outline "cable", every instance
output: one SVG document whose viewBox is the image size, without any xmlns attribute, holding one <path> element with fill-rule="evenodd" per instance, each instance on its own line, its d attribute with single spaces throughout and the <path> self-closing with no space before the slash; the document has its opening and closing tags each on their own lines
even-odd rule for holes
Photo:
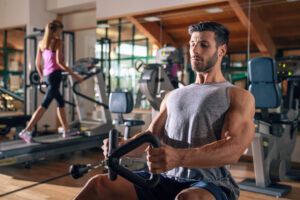
<svg viewBox="0 0 300 200">
<path fill-rule="evenodd" d="M 68 173 L 55 177 L 39 182 L 28 186 L 25 186 L 25 187 L 14 190 L 0 195 L 0 197 L 3 197 L 17 192 L 33 187 L 37 185 L 38 185 L 49 182 L 54 180 L 59 179 L 63 177 L 67 176 L 71 174 L 69 171 Z"/>
<path fill-rule="evenodd" d="M 247 40 L 248 38 L 247 43 L 247 55 L 249 61 L 250 58 L 250 51 L 251 39 L 250 41 L 251 33 L 251 0 L 248 0 L 248 36 Z"/>
</svg>

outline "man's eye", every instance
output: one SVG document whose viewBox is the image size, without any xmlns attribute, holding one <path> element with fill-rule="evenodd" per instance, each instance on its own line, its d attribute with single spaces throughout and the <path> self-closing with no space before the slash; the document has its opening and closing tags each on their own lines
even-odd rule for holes
<svg viewBox="0 0 300 200">
<path fill-rule="evenodd" d="M 201 47 L 206 48 L 209 46 L 206 44 L 201 44 Z"/>
</svg>

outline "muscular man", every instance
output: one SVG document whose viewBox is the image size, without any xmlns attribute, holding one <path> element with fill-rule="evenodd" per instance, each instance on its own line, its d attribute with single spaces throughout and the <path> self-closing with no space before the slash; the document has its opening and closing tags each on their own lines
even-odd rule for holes
<svg viewBox="0 0 300 200">
<path fill-rule="evenodd" d="M 160 113 L 145 132 L 155 134 L 162 142 L 161 148 L 152 148 L 148 147 L 143 150 L 147 152 L 147 163 L 151 173 L 161 173 L 161 180 L 158 186 L 152 189 L 146 189 L 136 186 L 119 176 L 116 181 L 110 181 L 106 175 L 98 175 L 90 179 L 75 199 L 96 199 L 153 200 L 157 199 L 162 200 L 176 199 L 193 200 L 238 199 L 239 189 L 226 166 L 227 165 L 236 163 L 250 143 L 254 136 L 254 127 L 253 120 L 255 109 L 254 97 L 247 91 L 234 86 L 225 80 L 221 71 L 221 61 L 227 50 L 229 32 L 227 28 L 215 22 L 200 22 L 189 27 L 191 65 L 196 74 L 196 79 L 195 83 L 173 91 L 166 96 L 161 106 Z M 107 140 L 103 146 L 105 155 L 107 155 Z M 144 178 L 148 176 L 147 172 L 140 173 Z"/>
</svg>

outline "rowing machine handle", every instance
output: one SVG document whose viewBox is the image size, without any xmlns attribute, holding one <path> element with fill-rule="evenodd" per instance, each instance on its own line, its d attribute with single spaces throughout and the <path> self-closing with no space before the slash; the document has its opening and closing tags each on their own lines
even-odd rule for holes
<svg viewBox="0 0 300 200">
<path fill-rule="evenodd" d="M 114 151 L 118 148 L 118 138 L 119 134 L 117 130 L 113 129 L 111 131 L 110 129 L 109 136 L 109 149 L 108 156 L 111 156 Z M 116 180 L 117 176 L 117 175 L 113 170 L 113 169 L 109 167 L 108 169 L 108 173 L 110 180 Z"/>
<path fill-rule="evenodd" d="M 158 138 L 154 135 L 152 134 L 144 134 L 127 143 L 117 149 L 113 148 L 111 154 L 109 154 L 107 165 L 108 165 L 110 174 L 109 175 L 110 178 L 116 178 L 116 174 L 120 175 L 126 179 L 139 186 L 145 188 L 153 188 L 159 183 L 160 179 L 160 175 L 158 174 L 151 174 L 150 178 L 149 179 L 145 179 L 136 174 L 132 172 L 126 168 L 120 165 L 120 157 L 135 149 L 145 143 L 149 143 L 155 148 L 160 147 L 160 142 Z M 111 131 L 110 138 L 110 144 L 112 140 L 114 144 L 115 145 L 116 140 L 118 144 L 118 137 L 115 137 L 116 134 Z M 110 180 L 114 180 L 116 179 L 112 179 Z"/>
</svg>

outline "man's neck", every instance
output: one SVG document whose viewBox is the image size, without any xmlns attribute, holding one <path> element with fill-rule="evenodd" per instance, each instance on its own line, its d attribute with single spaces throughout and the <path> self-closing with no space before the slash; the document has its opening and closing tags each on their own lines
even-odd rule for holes
<svg viewBox="0 0 300 200">
<path fill-rule="evenodd" d="M 215 66 L 210 71 L 206 73 L 207 72 L 197 72 L 196 74 L 196 78 L 195 83 L 198 84 L 210 83 L 219 82 L 225 82 L 226 80 L 223 75 L 220 69 L 220 67 Z"/>
</svg>

